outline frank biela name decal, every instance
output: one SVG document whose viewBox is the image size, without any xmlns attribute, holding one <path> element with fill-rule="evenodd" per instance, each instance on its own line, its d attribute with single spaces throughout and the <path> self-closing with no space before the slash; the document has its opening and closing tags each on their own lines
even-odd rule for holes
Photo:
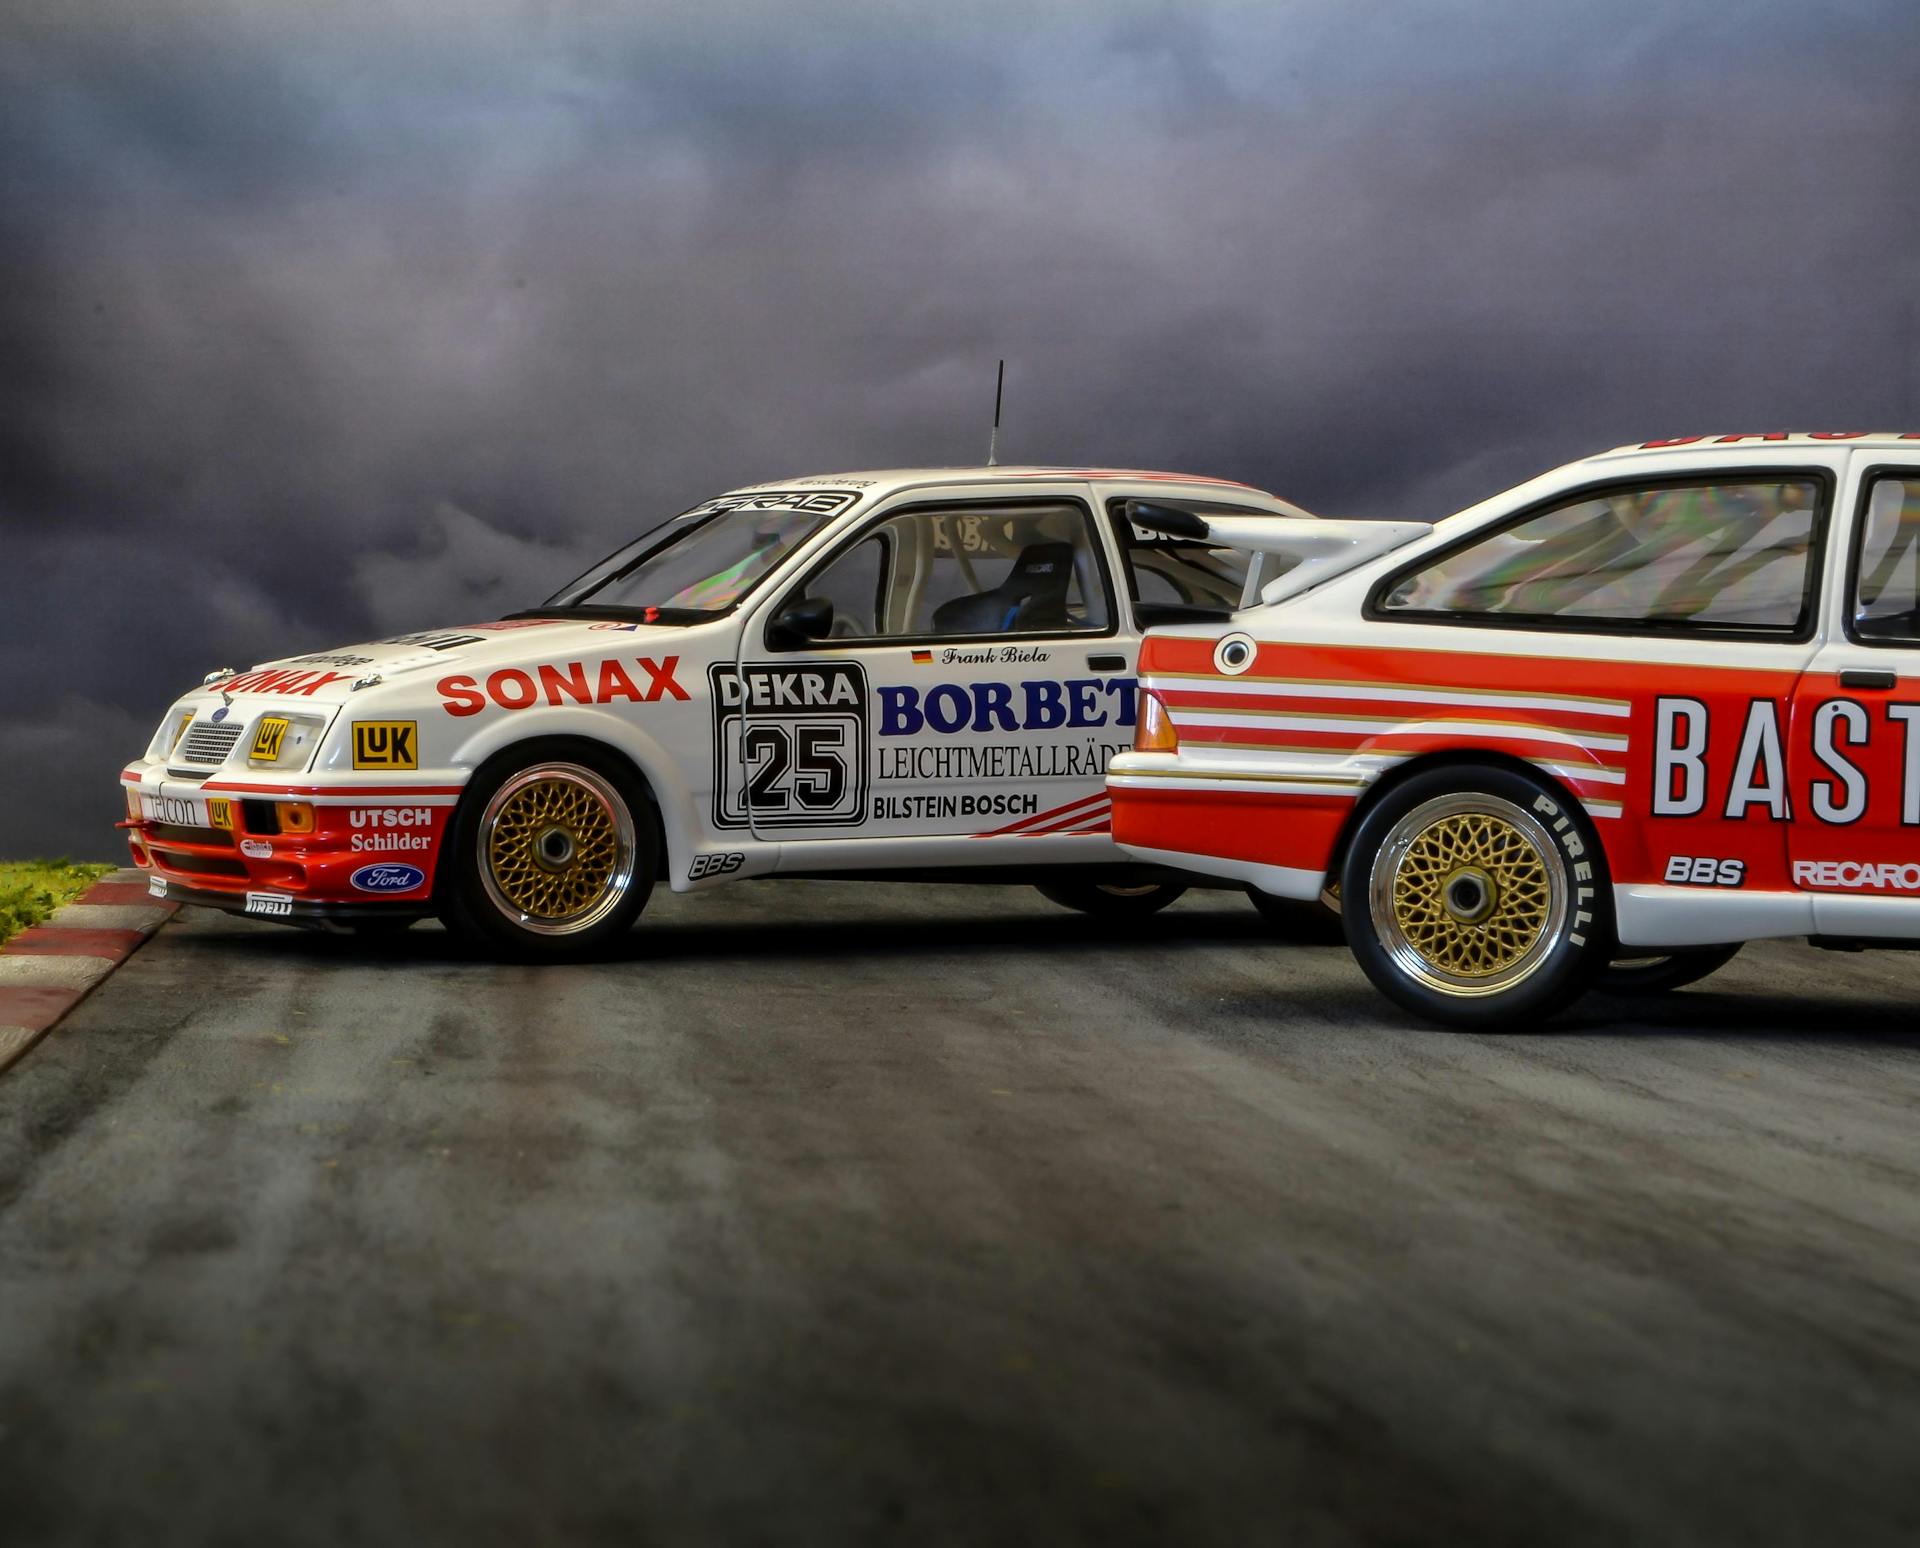
<svg viewBox="0 0 1920 1548">
<path fill-rule="evenodd" d="M 1043 664 L 1051 659 L 1050 652 L 1037 647 L 1025 647 L 1014 645 L 1004 645 L 995 647 L 973 648 L 947 647 L 941 650 L 938 659 L 942 665 L 965 664 Z"/>
</svg>

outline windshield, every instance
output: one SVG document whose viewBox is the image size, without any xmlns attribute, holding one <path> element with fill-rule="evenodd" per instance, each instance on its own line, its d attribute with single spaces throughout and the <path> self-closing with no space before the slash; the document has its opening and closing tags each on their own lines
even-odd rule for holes
<svg viewBox="0 0 1920 1548">
<path fill-rule="evenodd" d="M 733 608 L 770 572 L 832 517 L 858 501 L 857 491 L 779 491 L 727 496 L 697 506 L 602 561 L 549 599 L 541 611 L 569 608 L 632 610 L 660 615 L 716 616 Z"/>
</svg>

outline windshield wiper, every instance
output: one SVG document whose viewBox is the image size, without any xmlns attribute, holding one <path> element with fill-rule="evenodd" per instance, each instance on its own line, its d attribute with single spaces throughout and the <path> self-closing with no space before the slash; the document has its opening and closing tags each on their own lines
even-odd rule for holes
<svg viewBox="0 0 1920 1548">
<path fill-rule="evenodd" d="M 507 615 L 503 621 L 549 619 L 607 620 L 666 627 L 685 626 L 701 622 L 718 615 L 695 609 L 603 604 L 571 604 L 521 610 Z"/>
</svg>

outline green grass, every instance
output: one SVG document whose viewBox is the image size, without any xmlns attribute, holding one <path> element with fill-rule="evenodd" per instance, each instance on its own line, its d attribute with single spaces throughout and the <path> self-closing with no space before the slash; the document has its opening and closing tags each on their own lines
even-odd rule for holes
<svg viewBox="0 0 1920 1548">
<path fill-rule="evenodd" d="M 116 869 L 112 865 L 72 862 L 61 860 L 47 861 L 0 862 L 0 942 L 48 917 L 56 908 L 80 895 L 96 880 Z"/>
</svg>

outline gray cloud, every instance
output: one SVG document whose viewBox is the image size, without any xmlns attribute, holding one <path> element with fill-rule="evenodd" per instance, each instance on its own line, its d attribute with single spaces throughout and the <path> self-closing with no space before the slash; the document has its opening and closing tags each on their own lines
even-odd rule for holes
<svg viewBox="0 0 1920 1548">
<path fill-rule="evenodd" d="M 537 603 L 602 557 L 603 545 L 532 540 L 505 533 L 454 505 L 444 504 L 435 511 L 426 531 L 407 551 L 375 550 L 356 556 L 350 564 L 355 593 L 374 630 L 380 633 L 402 632 L 427 625 L 488 621 Z"/>
<path fill-rule="evenodd" d="M 10 367 L 0 379 L 1 723 L 7 748 L 66 749 L 14 768 L 0 846 L 111 853 L 112 773 L 176 690 L 212 666 L 538 600 L 596 552 L 717 488 L 800 471 L 979 458 L 994 356 L 1009 355 L 1009 457 L 1178 466 L 1250 479 L 1328 511 L 1430 515 L 1600 445 L 1696 429 L 1892 423 L 1917 415 L 1909 152 L 1920 116 L 1909 78 L 1916 24 L 1903 6 L 1350 3 L 950 7 L 929 24 L 892 5 L 714 5 L 643 17 L 625 6 L 44 4 L 15 10 L 0 48 L 0 330 Z"/>
</svg>

